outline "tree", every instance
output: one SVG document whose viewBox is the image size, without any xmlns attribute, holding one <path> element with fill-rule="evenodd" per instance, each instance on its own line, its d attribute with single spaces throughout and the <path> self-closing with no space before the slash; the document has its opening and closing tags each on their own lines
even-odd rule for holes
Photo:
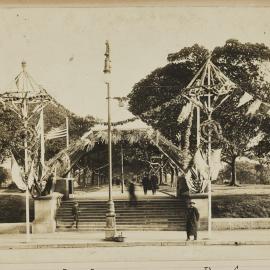
<svg viewBox="0 0 270 270">
<path fill-rule="evenodd" d="M 23 150 L 20 146 L 22 143 L 21 133 L 19 132 L 21 127 L 22 127 L 22 123 L 15 113 L 1 106 L 0 111 L 0 162 L 9 157 L 12 152 L 18 160 L 23 160 L 24 156 Z M 44 111 L 44 119 L 45 133 L 54 128 L 60 127 L 65 128 L 65 117 L 69 116 L 70 136 L 71 141 L 78 139 L 81 136 L 93 126 L 95 120 L 92 116 L 82 117 L 76 115 L 65 108 L 59 104 L 56 106 L 49 104 Z M 46 141 L 46 160 L 52 157 L 62 149 L 66 147 L 66 142 L 65 138 L 58 139 Z M 38 114 L 36 117 L 31 119 L 30 125 L 31 125 L 33 129 L 38 121 Z"/>
<path fill-rule="evenodd" d="M 260 115 L 249 118 L 246 114 L 250 102 L 239 108 L 237 106 L 239 99 L 245 90 L 256 97 L 269 103 L 270 97 L 269 93 L 270 85 L 264 78 L 262 68 L 262 63 L 270 60 L 270 49 L 263 44 L 240 43 L 238 40 L 227 40 L 224 46 L 215 48 L 211 55 L 211 61 L 220 68 L 221 71 L 235 83 L 239 86 L 225 103 L 213 114 L 213 118 L 219 122 L 223 130 L 223 160 L 229 163 L 232 169 L 232 178 L 231 185 L 236 185 L 235 168 L 235 161 L 237 157 L 244 155 L 250 155 L 254 147 L 249 147 L 249 141 L 253 138 L 263 129 L 262 124 L 267 119 L 267 115 Z M 131 112 L 139 116 L 150 125 L 159 130 L 168 138 L 181 147 L 184 156 L 186 156 L 187 164 L 191 159 L 192 155 L 196 149 L 195 136 L 195 125 L 196 117 L 190 116 L 184 123 L 180 124 L 177 121 L 178 116 L 184 105 L 187 101 L 183 97 L 168 106 L 161 105 L 179 96 L 199 69 L 209 56 L 210 52 L 202 46 L 196 44 L 191 47 L 186 47 L 175 53 L 169 54 L 167 59 L 169 63 L 164 67 L 156 69 L 144 79 L 135 84 L 129 96 L 130 100 L 129 104 Z M 202 115 L 202 121 L 206 119 L 206 115 Z M 270 128 L 268 124 L 267 130 L 269 135 Z M 270 151 L 266 147 L 263 151 Z M 189 157 L 186 152 L 188 147 Z"/>
</svg>

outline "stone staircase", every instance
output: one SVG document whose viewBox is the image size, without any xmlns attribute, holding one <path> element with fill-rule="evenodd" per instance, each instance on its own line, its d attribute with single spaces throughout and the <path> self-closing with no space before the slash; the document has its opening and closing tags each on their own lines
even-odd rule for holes
<svg viewBox="0 0 270 270">
<path fill-rule="evenodd" d="M 185 205 L 183 201 L 171 198 L 158 198 L 156 199 L 147 199 L 139 201 L 137 207 L 130 207 L 128 202 L 124 200 L 120 200 L 114 201 L 115 204 L 117 231 L 174 231 L 185 230 Z M 73 201 L 63 201 L 57 212 L 56 218 L 57 224 L 57 231 L 71 231 L 75 230 L 90 231 L 102 231 L 105 227 L 105 220 L 107 209 L 107 201 L 95 200 L 97 201 L 85 200 L 79 200 L 80 214 L 78 230 L 72 225 L 73 223 L 72 211 Z"/>
</svg>

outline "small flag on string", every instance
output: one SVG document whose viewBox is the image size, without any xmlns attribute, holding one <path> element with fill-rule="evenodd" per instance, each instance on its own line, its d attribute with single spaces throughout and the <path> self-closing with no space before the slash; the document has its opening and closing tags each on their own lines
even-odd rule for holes
<svg viewBox="0 0 270 270">
<path fill-rule="evenodd" d="M 243 96 L 240 98 L 239 102 L 240 103 L 236 106 L 239 107 L 245 104 L 254 98 L 253 97 L 253 96 L 249 94 L 246 92 L 245 92 Z"/>
<path fill-rule="evenodd" d="M 253 115 L 258 111 L 260 107 L 262 102 L 260 100 L 256 99 L 249 107 L 247 112 L 246 115 L 250 115 L 249 114 Z"/>
<path fill-rule="evenodd" d="M 264 114 L 269 114 L 270 112 L 270 104 L 269 104 L 262 102 L 259 108 L 259 113 Z"/>
<path fill-rule="evenodd" d="M 189 102 L 187 104 L 183 106 L 182 110 L 179 115 L 178 118 L 177 122 L 178 121 L 180 123 L 184 122 L 189 116 L 191 114 L 192 108 L 192 104 L 193 103 Z"/>
</svg>

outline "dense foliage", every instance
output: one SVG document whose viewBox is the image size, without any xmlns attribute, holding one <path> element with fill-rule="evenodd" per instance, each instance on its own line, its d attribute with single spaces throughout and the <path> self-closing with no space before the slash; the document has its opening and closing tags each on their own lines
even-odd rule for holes
<svg viewBox="0 0 270 270">
<path fill-rule="evenodd" d="M 262 113 L 252 117 L 246 115 L 247 110 L 250 102 L 239 108 L 236 107 L 245 90 L 256 98 L 258 98 L 265 102 L 270 102 L 270 85 L 264 74 L 263 65 L 270 62 L 270 49 L 263 44 L 242 43 L 232 39 L 227 41 L 224 46 L 216 47 L 211 54 L 211 61 L 232 81 L 237 85 L 237 88 L 227 101 L 213 114 L 213 118 L 221 124 L 224 138 L 222 145 L 223 149 L 223 160 L 231 165 L 232 171 L 232 185 L 236 185 L 235 162 L 237 157 L 257 155 L 264 156 L 269 152 L 269 142 L 270 126 L 269 115 Z M 209 56 L 210 52 L 202 46 L 196 44 L 192 46 L 184 48 L 175 53 L 169 54 L 167 59 L 169 63 L 165 66 L 154 71 L 135 85 L 129 95 L 130 99 L 129 108 L 135 115 L 139 115 L 141 119 L 160 131 L 183 150 L 188 145 L 190 154 L 196 149 L 195 136 L 196 136 L 195 127 L 196 117 L 190 118 L 182 124 L 178 123 L 177 118 L 183 106 L 187 101 L 183 98 L 176 104 L 155 109 L 166 102 L 176 98 L 183 90 L 191 80 L 199 69 Z M 263 132 L 265 135 L 258 145 L 249 146 L 250 140 L 257 136 L 259 132 Z M 202 122 L 206 117 L 206 115 L 202 115 Z"/>
</svg>

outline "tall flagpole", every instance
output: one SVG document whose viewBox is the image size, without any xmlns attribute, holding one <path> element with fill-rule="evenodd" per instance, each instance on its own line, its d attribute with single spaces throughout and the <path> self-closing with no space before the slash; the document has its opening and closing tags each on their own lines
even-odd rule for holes
<svg viewBox="0 0 270 270">
<path fill-rule="evenodd" d="M 68 149 L 69 145 L 69 119 L 70 118 L 66 117 L 66 146 Z M 71 164 L 70 159 L 69 157 L 68 164 L 68 172 L 69 170 L 68 174 L 68 178 L 72 177 L 71 176 L 70 170 Z"/>
<path fill-rule="evenodd" d="M 29 242 L 30 240 L 30 206 L 29 202 L 30 198 L 28 182 L 29 178 L 28 180 L 29 174 L 28 176 L 29 170 L 28 151 L 27 133 L 28 123 L 27 116 L 28 118 L 28 112 L 27 101 L 26 97 L 27 93 L 25 93 L 25 97 L 23 101 L 23 122 L 25 131 L 24 142 L 24 172 L 25 176 L 26 192 L 25 200 L 26 206 L 26 241 Z M 25 72 L 26 64 L 25 62 L 22 62 L 22 66 L 23 72 Z M 23 91 L 25 90 L 23 86 Z"/>
<path fill-rule="evenodd" d="M 40 137 L 41 143 L 40 147 L 41 151 L 41 160 L 42 168 L 44 168 L 45 164 L 45 146 L 44 129 L 44 111 L 42 108 L 40 115 Z"/>
<path fill-rule="evenodd" d="M 212 196 L 211 192 L 212 188 L 211 181 L 211 131 L 209 127 L 208 136 L 208 164 L 209 168 L 208 191 L 208 238 L 211 238 L 212 230 Z M 211 121 L 211 98 L 210 87 L 208 90 L 208 120 Z M 211 81 L 210 75 L 211 69 L 210 71 L 210 66 L 209 63 L 207 67 L 208 71 L 208 86 L 210 86 L 210 79 Z"/>
<path fill-rule="evenodd" d="M 124 156 L 122 143 L 121 145 L 121 193 L 124 193 Z"/>
</svg>

